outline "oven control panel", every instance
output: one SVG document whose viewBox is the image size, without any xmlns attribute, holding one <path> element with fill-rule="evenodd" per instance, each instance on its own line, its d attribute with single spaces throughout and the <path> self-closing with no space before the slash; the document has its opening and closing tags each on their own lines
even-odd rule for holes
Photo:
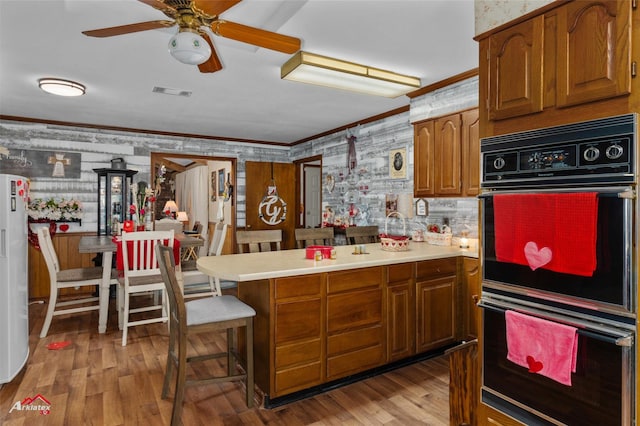
<svg viewBox="0 0 640 426">
<path fill-rule="evenodd" d="M 552 184 L 630 182 L 635 182 L 635 173 L 634 152 L 636 137 L 636 114 L 631 114 L 610 119 L 603 119 L 539 130 L 483 139 L 481 143 L 482 169 L 482 187 L 496 187 L 543 184 L 545 182 Z M 612 125 L 606 120 L 612 120 Z"/>
</svg>

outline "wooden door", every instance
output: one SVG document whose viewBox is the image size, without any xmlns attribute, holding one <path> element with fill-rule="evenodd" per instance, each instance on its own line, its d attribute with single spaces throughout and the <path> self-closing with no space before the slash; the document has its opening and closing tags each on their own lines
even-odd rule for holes
<svg viewBox="0 0 640 426">
<path fill-rule="evenodd" d="M 461 118 L 460 114 L 455 114 L 435 120 L 434 132 L 435 138 L 434 154 L 435 164 L 435 191 L 436 195 L 461 195 L 462 188 L 461 183 L 462 158 L 461 147 Z"/>
<path fill-rule="evenodd" d="M 434 196 L 434 151 L 434 121 L 430 120 L 414 124 L 414 193 L 415 197 Z"/>
<path fill-rule="evenodd" d="M 294 164 L 287 163 L 253 162 L 246 161 L 245 165 L 246 177 L 246 230 L 283 229 L 283 238 L 282 249 L 288 249 L 295 248 L 295 199 L 296 177 Z M 283 204 L 267 206 L 263 210 L 261 219 L 260 205 L 267 194 L 268 187 L 273 185 L 274 181 L 279 198 L 287 204 L 283 208 Z M 273 224 L 266 223 L 269 219 L 265 214 L 273 211 L 278 208 L 286 210 L 284 220 Z"/>
<path fill-rule="evenodd" d="M 491 37 L 489 50 L 489 80 L 488 84 L 489 102 L 488 108 L 490 120 L 498 120 L 543 111 L 543 50 L 544 16 L 541 15 L 499 32 Z"/>
<path fill-rule="evenodd" d="M 582 1 L 569 3 L 558 10 L 558 69 L 557 106 L 568 106 L 630 93 L 631 89 L 630 73 L 631 53 L 630 43 L 631 35 L 631 16 L 630 12 L 631 2 L 611 0 L 607 1 Z"/>
</svg>

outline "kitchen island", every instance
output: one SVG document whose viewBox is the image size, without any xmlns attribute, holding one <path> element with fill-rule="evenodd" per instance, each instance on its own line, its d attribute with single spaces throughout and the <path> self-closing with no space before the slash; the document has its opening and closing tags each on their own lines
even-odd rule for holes
<svg viewBox="0 0 640 426">
<path fill-rule="evenodd" d="M 304 249 L 198 258 L 197 268 L 205 274 L 238 282 L 238 297 L 257 311 L 254 326 L 254 355 L 256 383 L 265 394 L 265 407 L 274 406 L 314 393 L 343 382 L 352 381 L 401 362 L 411 362 L 462 340 L 464 319 L 461 305 L 466 293 L 464 287 L 463 258 L 477 258 L 477 252 L 450 246 L 445 247 L 412 242 L 409 252 L 383 252 L 378 244 L 366 244 L 366 254 L 353 254 L 354 246 L 336 246 L 336 259 L 315 260 L 306 258 Z"/>
</svg>

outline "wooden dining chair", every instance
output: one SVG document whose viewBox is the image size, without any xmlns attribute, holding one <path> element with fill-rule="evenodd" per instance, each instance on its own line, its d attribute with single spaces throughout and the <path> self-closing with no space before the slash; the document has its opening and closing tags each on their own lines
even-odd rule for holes
<svg viewBox="0 0 640 426">
<path fill-rule="evenodd" d="M 295 229 L 296 248 L 304 248 L 311 245 L 325 245 L 330 246 L 334 245 L 334 227 L 326 227 L 322 228 L 299 228 Z"/>
<path fill-rule="evenodd" d="M 360 244 L 373 243 L 380 242 L 379 231 L 378 226 L 374 225 L 372 226 L 362 226 L 348 227 L 345 229 L 345 233 L 347 244 Z"/>
<path fill-rule="evenodd" d="M 256 252 L 277 251 L 281 251 L 282 231 L 280 228 L 275 230 L 265 230 L 237 231 L 236 236 L 236 241 L 239 253 L 252 253 Z"/>
<path fill-rule="evenodd" d="M 62 301 L 58 301 L 59 293 L 59 289 L 79 287 L 84 285 L 99 286 L 102 281 L 103 267 L 74 268 L 61 270 L 59 260 L 52 241 L 48 227 L 42 227 L 37 229 L 38 242 L 46 264 L 50 280 L 50 290 L 49 303 L 43 326 L 39 337 L 44 338 L 47 334 L 53 317 L 60 315 L 99 310 L 99 297 L 88 297 Z M 112 271 L 111 284 L 118 284 L 116 270 Z M 77 306 L 69 308 L 59 309 L 69 306 Z"/>
<path fill-rule="evenodd" d="M 171 425 L 180 425 L 185 386 L 246 380 L 246 404 L 249 408 L 253 406 L 254 390 L 253 333 L 253 318 L 256 314 L 254 309 L 233 296 L 229 295 L 210 297 L 185 302 L 176 277 L 175 265 L 171 249 L 158 244 L 156 248 L 161 273 L 169 299 L 170 321 L 170 328 L 167 362 L 162 392 L 163 400 L 168 397 L 172 377 L 176 369 L 175 389 Z M 187 357 L 188 337 L 195 334 L 208 336 L 223 330 L 227 330 L 227 351 Z M 226 375 L 187 380 L 187 363 L 207 360 L 213 358 L 226 358 L 227 368 Z M 237 347 L 237 329 L 246 326 L 246 336 L 244 360 L 244 372 L 239 372 L 235 364 L 243 361 Z"/>
<path fill-rule="evenodd" d="M 184 290 L 184 298 L 188 298 L 208 296 L 222 296 L 220 278 L 209 276 L 196 269 L 190 270 L 182 270 L 182 278 L 184 282 L 183 286 Z M 211 237 L 211 242 L 208 249 L 208 256 L 220 256 L 226 239 L 228 224 L 220 222 L 213 225 L 213 233 Z"/>
<path fill-rule="evenodd" d="M 165 286 L 159 268 L 155 249 L 156 245 L 167 245 L 173 252 L 174 240 L 174 230 L 164 231 L 124 232 L 122 236 L 122 247 L 123 276 L 119 278 L 118 306 L 119 310 L 119 324 L 122 331 L 122 346 L 126 346 L 127 342 L 128 329 L 134 326 L 158 322 L 168 322 Z M 162 297 L 160 302 L 154 297 L 154 302 L 150 305 L 134 308 L 130 308 L 130 297 L 134 295 L 149 294 L 160 290 Z M 151 317 L 147 316 L 141 319 L 131 320 L 131 314 L 138 314 L 156 310 L 161 310 L 160 316 Z"/>
</svg>

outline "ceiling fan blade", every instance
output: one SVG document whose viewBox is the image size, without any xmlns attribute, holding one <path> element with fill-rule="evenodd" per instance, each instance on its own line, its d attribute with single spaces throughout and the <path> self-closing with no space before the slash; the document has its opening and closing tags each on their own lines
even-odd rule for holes
<svg viewBox="0 0 640 426">
<path fill-rule="evenodd" d="M 175 21 L 157 20 L 159 21 L 150 21 L 106 28 L 84 31 L 82 33 L 88 36 L 95 37 L 107 37 L 143 31 L 170 27 L 175 25 Z"/>
<path fill-rule="evenodd" d="M 192 5 L 193 9 L 203 13 L 212 17 L 218 16 L 220 14 L 239 3 L 242 0 L 192 0 Z"/>
<path fill-rule="evenodd" d="M 201 73 L 212 73 L 221 70 L 223 67 L 221 62 L 217 54 L 213 44 L 208 34 L 201 32 L 201 34 L 206 41 L 209 45 L 211 49 L 211 55 L 209 59 L 203 63 L 197 66 Z"/>
<path fill-rule="evenodd" d="M 143 3 L 163 12 L 168 16 L 175 18 L 177 15 L 177 10 L 173 7 L 159 0 L 137 0 L 142 3 Z"/>
<path fill-rule="evenodd" d="M 217 20 L 211 24 L 211 28 L 214 33 L 220 36 L 251 44 L 261 47 L 285 53 L 294 53 L 300 49 L 301 42 L 300 39 L 257 28 L 222 20 Z"/>
</svg>

